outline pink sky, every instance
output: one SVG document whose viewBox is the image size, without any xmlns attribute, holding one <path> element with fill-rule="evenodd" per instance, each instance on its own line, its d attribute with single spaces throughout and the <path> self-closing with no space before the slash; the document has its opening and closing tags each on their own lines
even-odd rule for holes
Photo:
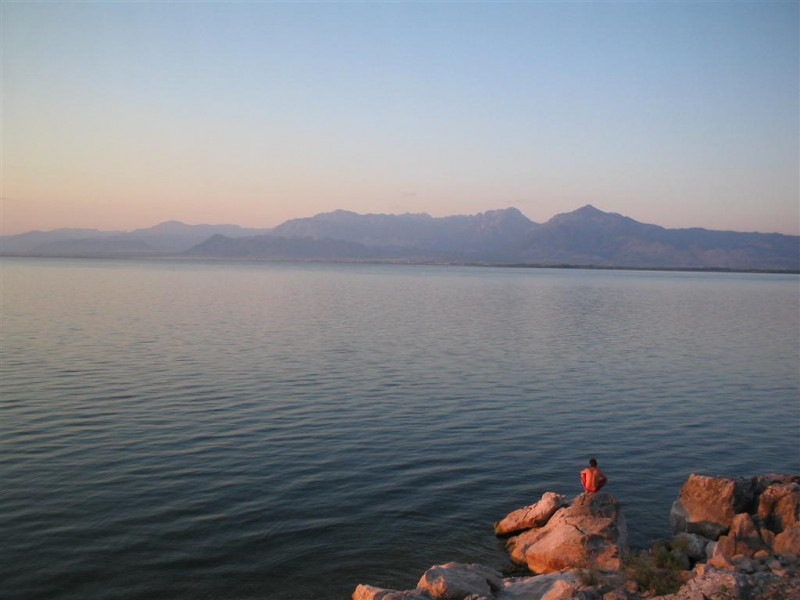
<svg viewBox="0 0 800 600">
<path fill-rule="evenodd" d="M 537 223 L 586 204 L 666 227 L 701 227 L 724 230 L 800 233 L 800 50 L 796 3 L 446 4 L 316 4 L 2 3 L 2 196 L 0 232 L 4 234 L 69 227 L 130 230 L 168 220 L 262 227 L 339 208 L 364 213 L 428 212 L 433 215 L 470 214 L 514 205 Z"/>
</svg>

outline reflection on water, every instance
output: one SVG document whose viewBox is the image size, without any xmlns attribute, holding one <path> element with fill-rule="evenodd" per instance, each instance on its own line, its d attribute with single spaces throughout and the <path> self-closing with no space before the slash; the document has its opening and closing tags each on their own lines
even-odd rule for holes
<svg viewBox="0 0 800 600">
<path fill-rule="evenodd" d="M 342 265 L 3 259 L 2 266 L 2 410 L 0 521 L 6 545 L 0 562 L 9 598 L 347 598 L 358 581 L 408 589 L 429 565 L 456 559 L 504 565 L 503 545 L 492 536 L 492 522 L 550 490 L 572 495 L 580 491 L 577 474 L 590 455 L 596 455 L 625 511 L 634 544 L 667 534 L 669 505 L 689 472 L 736 474 L 800 470 L 797 442 L 800 388 L 800 289 L 797 276 Z"/>
</svg>

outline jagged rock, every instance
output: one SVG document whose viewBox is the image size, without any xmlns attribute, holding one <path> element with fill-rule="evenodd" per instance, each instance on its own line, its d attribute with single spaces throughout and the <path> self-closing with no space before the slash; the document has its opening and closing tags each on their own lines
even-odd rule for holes
<svg viewBox="0 0 800 600">
<path fill-rule="evenodd" d="M 578 587 L 563 580 L 554 583 L 550 590 L 542 597 L 542 600 L 569 600 L 579 598 L 579 592 Z M 582 597 L 581 600 L 585 600 Z"/>
<path fill-rule="evenodd" d="M 716 541 L 712 541 L 707 544 L 706 549 L 706 558 L 709 559 L 712 557 L 716 548 L 717 543 Z"/>
<path fill-rule="evenodd" d="M 555 598 L 578 598 L 583 600 L 600 599 L 604 593 L 620 588 L 626 582 L 621 572 L 605 572 L 577 569 L 572 570 L 534 576 L 509 578 L 504 581 L 504 588 L 496 595 L 496 600 L 551 600 Z"/>
<path fill-rule="evenodd" d="M 691 562 L 689 557 L 685 551 L 676 549 L 673 549 L 670 553 L 682 570 L 686 570 L 688 571 L 691 567 Z"/>
<path fill-rule="evenodd" d="M 613 590 L 604 594 L 602 597 L 603 600 L 630 600 L 635 599 L 639 600 L 640 596 L 623 589 L 620 590 Z"/>
<path fill-rule="evenodd" d="M 750 515 L 746 513 L 736 514 L 733 520 L 728 534 L 719 538 L 714 553 L 715 555 L 721 553 L 731 557 L 741 554 L 742 555 L 752 558 L 757 551 L 764 550 L 770 550 L 764 543 L 759 531 Z"/>
<path fill-rule="evenodd" d="M 756 496 L 760 496 L 766 489 L 772 485 L 779 484 L 787 484 L 796 483 L 800 484 L 800 475 L 773 474 L 762 475 L 758 475 L 752 478 L 753 483 Z"/>
<path fill-rule="evenodd" d="M 461 600 L 470 595 L 493 597 L 495 592 L 503 587 L 502 577 L 500 573 L 484 565 L 451 562 L 443 565 L 433 566 L 425 572 L 417 584 L 417 589 L 426 591 L 432 598 L 451 600 Z"/>
<path fill-rule="evenodd" d="M 800 570 L 799 566 L 790 565 L 772 570 L 760 571 L 751 577 L 752 587 L 750 591 L 751 598 L 755 600 L 795 600 L 800 598 Z"/>
<path fill-rule="evenodd" d="M 762 526 L 759 531 L 762 540 L 765 546 L 769 549 L 773 547 L 776 534 Z"/>
<path fill-rule="evenodd" d="M 752 505 L 754 494 L 754 484 L 752 480 L 741 478 L 710 477 L 692 474 L 681 488 L 678 498 L 673 504 L 670 516 L 670 521 L 673 534 L 683 532 L 696 533 L 713 540 L 717 539 L 729 529 L 734 517 L 738 513 L 747 511 Z"/>
<path fill-rule="evenodd" d="M 558 509 L 568 505 L 567 497 L 551 492 L 546 492 L 538 502 L 512 512 L 494 525 L 495 535 L 505 535 L 545 525 Z"/>
<path fill-rule="evenodd" d="M 735 571 L 736 567 L 735 563 L 731 557 L 721 552 L 717 552 L 715 547 L 714 555 L 707 561 L 707 565 L 726 570 Z"/>
<path fill-rule="evenodd" d="M 674 537 L 671 543 L 672 548 L 681 548 L 691 560 L 696 561 L 704 560 L 708 557 L 706 553 L 706 548 L 711 540 L 697 534 L 684 533 L 680 533 Z"/>
<path fill-rule="evenodd" d="M 408 590 L 402 591 L 383 589 L 367 585 L 359 584 L 352 595 L 352 600 L 431 600 L 429 595 L 418 590 Z"/>
<path fill-rule="evenodd" d="M 510 579 L 504 581 L 502 593 L 498 596 L 498 600 L 541 600 L 545 598 L 549 599 L 569 588 L 577 590 L 580 585 L 578 574 L 574 572 L 564 572 L 536 576 Z"/>
<path fill-rule="evenodd" d="M 763 520 L 767 528 L 776 533 L 780 533 L 788 527 L 800 522 L 800 483 L 775 483 L 765 489 L 758 499 L 757 515 Z"/>
<path fill-rule="evenodd" d="M 603 493 L 580 494 L 569 507 L 559 509 L 543 528 L 531 530 L 509 540 L 508 545 L 512 560 L 519 564 L 526 564 L 534 573 L 549 573 L 568 568 L 589 568 L 612 571 L 620 569 L 622 556 L 627 552 L 627 527 L 618 503 L 611 495 Z"/>
<path fill-rule="evenodd" d="M 749 573 L 753 573 L 757 570 L 756 562 L 751 558 L 746 556 L 740 555 L 734 561 L 739 572 Z"/>
<path fill-rule="evenodd" d="M 748 596 L 749 585 L 744 575 L 725 570 L 704 567 L 698 571 L 698 575 L 684 584 L 675 594 L 659 597 L 663 600 L 707 600 L 713 598 L 736 600 L 745 600 Z"/>
<path fill-rule="evenodd" d="M 775 536 L 773 550 L 776 554 L 785 555 L 792 555 L 796 556 L 800 555 L 800 524 L 796 524 L 787 528 L 782 532 Z"/>
</svg>

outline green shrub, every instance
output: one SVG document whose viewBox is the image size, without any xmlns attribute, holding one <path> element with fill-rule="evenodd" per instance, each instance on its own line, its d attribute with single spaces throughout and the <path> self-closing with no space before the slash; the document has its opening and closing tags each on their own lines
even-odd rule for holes
<svg viewBox="0 0 800 600">
<path fill-rule="evenodd" d="M 580 582 L 583 586 L 590 587 L 598 586 L 601 582 L 601 577 L 600 573 L 596 570 L 591 568 L 582 568 L 577 571 L 578 578 Z"/>
<path fill-rule="evenodd" d="M 624 563 L 624 571 L 626 578 L 635 581 L 640 589 L 649 591 L 655 595 L 662 595 L 674 593 L 680 588 L 682 582 L 678 574 L 681 569 L 678 559 L 670 553 L 664 545 L 656 544 L 649 552 L 645 551 L 638 554 L 629 554 Z"/>
<path fill-rule="evenodd" d="M 674 550 L 678 550 L 684 553 L 688 551 L 689 543 L 687 539 L 683 538 L 673 539 L 670 543 L 670 548 Z"/>
</svg>

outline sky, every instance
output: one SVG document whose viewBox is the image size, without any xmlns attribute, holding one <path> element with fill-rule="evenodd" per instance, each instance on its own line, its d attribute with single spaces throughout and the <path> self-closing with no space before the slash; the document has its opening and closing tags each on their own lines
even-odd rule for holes
<svg viewBox="0 0 800 600">
<path fill-rule="evenodd" d="M 2 118 L 0 234 L 68 227 L 129 230 L 175 219 L 188 223 L 233 223 L 248 227 L 272 227 L 286 220 L 339 209 L 368 213 L 470 214 L 513 206 L 538 223 L 587 204 L 661 226 L 800 234 L 800 3 L 796 2 L 125 2 L 3 2 L 1 6 Z"/>
</svg>

